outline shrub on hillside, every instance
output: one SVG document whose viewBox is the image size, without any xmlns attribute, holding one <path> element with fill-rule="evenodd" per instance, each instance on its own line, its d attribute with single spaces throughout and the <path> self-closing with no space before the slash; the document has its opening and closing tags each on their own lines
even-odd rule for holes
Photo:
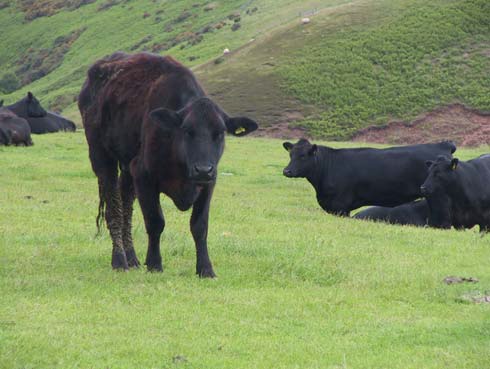
<svg viewBox="0 0 490 369">
<path fill-rule="evenodd" d="M 19 59 L 16 64 L 17 66 L 16 73 L 20 80 L 20 87 L 21 87 L 39 79 L 48 74 L 55 69 L 62 63 L 64 56 L 69 50 L 71 46 L 86 29 L 82 28 L 64 36 L 60 36 L 55 39 L 51 48 L 39 49 L 29 48 Z"/>
<path fill-rule="evenodd" d="M 0 76 L 0 92 L 5 93 L 5 94 L 10 93 L 16 90 L 20 87 L 20 82 L 19 80 L 14 73 L 10 72 L 6 72 L 1 78 Z"/>
<path fill-rule="evenodd" d="M 106 10 L 114 6 L 119 4 L 120 2 L 120 0 L 106 0 L 106 1 L 100 4 L 97 9 L 100 11 Z"/>
<path fill-rule="evenodd" d="M 37 18 L 47 16 L 51 16 L 63 10 L 74 10 L 79 8 L 82 6 L 95 2 L 97 0 L 19 0 L 18 2 L 22 11 L 24 12 L 24 17 L 26 21 L 31 21 Z"/>
</svg>

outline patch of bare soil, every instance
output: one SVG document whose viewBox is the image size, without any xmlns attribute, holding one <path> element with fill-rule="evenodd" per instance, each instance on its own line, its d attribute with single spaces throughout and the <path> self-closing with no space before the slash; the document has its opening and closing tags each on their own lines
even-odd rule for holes
<svg viewBox="0 0 490 369">
<path fill-rule="evenodd" d="M 461 104 L 454 104 L 439 108 L 424 114 L 411 122 L 405 122 L 395 121 L 383 126 L 374 126 L 363 129 L 354 134 L 353 141 L 394 144 L 412 144 L 433 142 L 444 139 L 448 139 L 453 141 L 459 146 L 479 146 L 485 144 L 490 144 L 490 113 L 486 113 L 471 109 Z"/>
<path fill-rule="evenodd" d="M 286 111 L 280 115 L 276 121 L 273 125 L 263 127 L 259 126 L 259 129 L 251 134 L 256 137 L 268 137 L 273 138 L 292 139 L 309 138 L 309 136 L 304 128 L 290 125 L 290 123 L 304 118 L 302 113 L 298 111 Z"/>
</svg>

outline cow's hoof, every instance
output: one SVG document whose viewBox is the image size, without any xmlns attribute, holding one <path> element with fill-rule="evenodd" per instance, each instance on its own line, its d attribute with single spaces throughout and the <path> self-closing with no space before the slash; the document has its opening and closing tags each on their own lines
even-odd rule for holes
<svg viewBox="0 0 490 369">
<path fill-rule="evenodd" d="M 123 251 L 117 250 L 113 250 L 112 257 L 112 268 L 115 270 L 127 271 L 129 268 L 128 263 L 125 252 L 122 250 Z"/>
<path fill-rule="evenodd" d="M 215 278 L 216 276 L 216 274 L 214 272 L 212 267 L 207 267 L 209 268 L 201 268 L 200 270 L 196 271 L 196 274 L 199 275 L 200 278 Z"/>
<path fill-rule="evenodd" d="M 126 251 L 126 256 L 129 268 L 138 268 L 140 265 L 140 263 L 135 253 L 134 249 L 132 249 Z"/>
<path fill-rule="evenodd" d="M 147 270 L 150 272 L 163 272 L 163 268 L 161 263 L 148 263 L 147 261 L 146 266 L 147 264 Z"/>
</svg>

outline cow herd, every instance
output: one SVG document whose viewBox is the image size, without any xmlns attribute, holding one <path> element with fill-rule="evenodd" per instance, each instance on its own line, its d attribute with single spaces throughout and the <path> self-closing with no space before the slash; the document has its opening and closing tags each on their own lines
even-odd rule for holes
<svg viewBox="0 0 490 369">
<path fill-rule="evenodd" d="M 208 252 L 207 240 L 210 205 L 216 182 L 218 164 L 224 150 L 225 133 L 243 137 L 258 128 L 257 122 L 245 117 L 231 117 L 207 96 L 191 71 L 173 58 L 146 53 L 130 54 L 117 52 L 95 62 L 90 68 L 78 98 L 78 104 L 88 145 L 90 162 L 98 181 L 99 203 L 97 227 L 105 220 L 112 240 L 112 267 L 118 271 L 140 266 L 133 244 L 131 228 L 134 201 L 137 197 L 143 214 L 148 241 L 145 263 L 149 271 L 163 271 L 159 240 L 165 226 L 165 221 L 159 198 L 161 193 L 167 195 L 181 212 L 192 208 L 190 228 L 196 247 L 196 275 L 213 278 L 215 274 Z M 457 148 L 451 141 L 380 149 L 368 148 L 338 149 L 317 145 L 301 138 L 297 143 L 284 142 L 283 147 L 289 152 L 290 162 L 283 171 L 284 176 L 291 178 L 306 178 L 315 189 L 318 203 L 327 213 L 348 217 L 352 211 L 364 206 L 373 206 L 354 215 L 359 219 L 381 220 L 389 223 L 461 229 L 479 225 L 481 231 L 486 232 L 490 225 L 490 154 L 463 163 L 452 156 Z M 0 111 L 0 142 L 31 145 L 30 133 L 42 133 L 60 130 L 75 130 L 74 124 L 55 114 L 45 111 L 30 92 L 24 99 Z"/>
<path fill-rule="evenodd" d="M 481 232 L 488 232 L 490 225 L 490 155 L 483 155 L 467 162 L 462 162 L 452 156 L 456 149 L 455 145 L 448 141 L 430 144 L 425 144 L 379 149 L 371 148 L 337 149 L 312 144 L 304 138 L 295 144 L 284 142 L 283 146 L 289 152 L 291 160 L 282 173 L 287 177 L 295 177 L 306 178 L 314 187 L 319 205 L 328 213 L 347 217 L 353 209 L 369 205 L 373 206 L 356 214 L 354 218 L 383 221 L 394 224 L 448 228 L 465 229 L 478 225 Z"/>
<path fill-rule="evenodd" d="M 13 104 L 3 107 L 3 99 L 0 103 L 0 145 L 18 145 L 30 146 L 33 144 L 30 133 L 37 134 L 49 133 L 61 131 L 75 131 L 76 127 L 74 123 L 58 114 L 45 110 L 34 95 L 30 91 L 25 97 Z"/>
</svg>

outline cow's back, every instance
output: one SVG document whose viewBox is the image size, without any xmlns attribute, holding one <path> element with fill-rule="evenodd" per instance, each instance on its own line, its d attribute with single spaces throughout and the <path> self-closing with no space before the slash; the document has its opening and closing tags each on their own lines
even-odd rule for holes
<svg viewBox="0 0 490 369">
<path fill-rule="evenodd" d="M 104 116 L 106 107 L 110 104 L 112 110 L 125 111 L 141 118 L 148 108 L 152 95 L 162 93 L 158 91 L 158 86 L 173 74 L 184 73 L 188 70 L 171 57 L 164 57 L 147 53 L 136 54 L 132 55 L 119 52 L 98 61 L 89 69 L 87 78 L 79 96 L 79 107 L 83 114 L 92 114 L 84 122 L 84 126 L 88 126 L 101 124 L 106 117 Z"/>
<path fill-rule="evenodd" d="M 128 163 L 138 153 L 141 142 L 142 128 L 149 111 L 161 107 L 177 110 L 185 106 L 188 100 L 196 95 L 205 94 L 198 84 L 191 71 L 170 57 L 164 57 L 147 53 L 142 53 L 131 55 L 123 53 L 117 53 L 98 61 L 89 69 L 87 78 L 79 96 L 79 106 L 85 131 L 89 145 L 96 143 L 104 146 L 106 150 L 114 154 L 120 162 Z"/>
<path fill-rule="evenodd" d="M 328 167 L 325 171 L 326 175 L 324 187 L 325 193 L 336 194 L 345 194 L 338 196 L 349 197 L 346 201 L 350 203 L 349 208 L 354 209 L 365 205 L 385 206 L 392 207 L 415 200 L 421 196 L 420 187 L 427 176 L 428 171 L 426 161 L 435 159 L 440 155 L 451 157 L 456 148 L 452 142 L 447 141 L 439 143 L 404 146 L 383 149 L 369 148 L 345 149 L 328 149 L 323 155 Z"/>
</svg>

